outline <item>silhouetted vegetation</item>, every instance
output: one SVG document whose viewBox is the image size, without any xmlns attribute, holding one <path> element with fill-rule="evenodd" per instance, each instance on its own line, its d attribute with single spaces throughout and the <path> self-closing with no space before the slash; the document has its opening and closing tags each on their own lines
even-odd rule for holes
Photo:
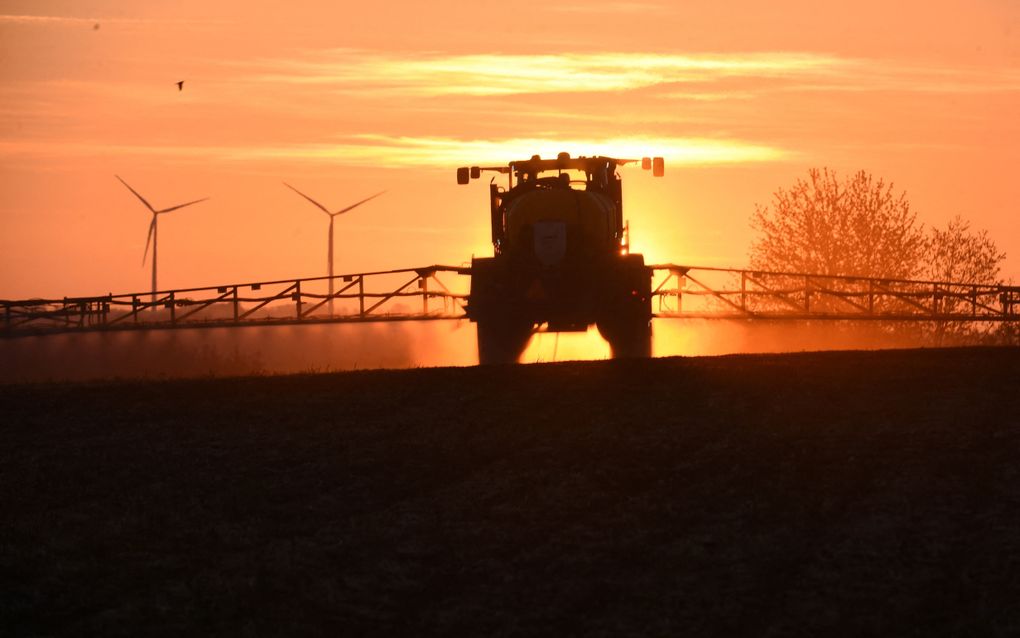
<svg viewBox="0 0 1020 638">
<path fill-rule="evenodd" d="M 929 228 L 927 235 L 921 277 L 928 280 L 980 283 L 1003 283 L 1000 276 L 1001 264 L 1007 255 L 1000 251 L 986 230 L 971 231 L 970 223 L 957 215 L 943 228 Z M 982 330 L 962 322 L 940 322 L 931 328 L 930 334 L 935 343 L 963 342 L 979 337 L 1016 344 L 1015 333 L 1016 326 L 1001 325 L 995 328 Z M 965 302 L 959 299 L 950 298 L 943 300 L 944 308 L 951 310 L 962 308 Z"/>
<path fill-rule="evenodd" d="M 791 188 L 776 190 L 772 206 L 756 206 L 751 227 L 760 234 L 751 246 L 751 266 L 757 269 L 821 274 L 826 275 L 895 278 L 910 278 L 917 274 L 925 250 L 925 235 L 904 193 L 896 195 L 892 185 L 861 171 L 842 181 L 835 172 L 824 168 L 809 170 L 808 179 L 798 179 Z"/>
<path fill-rule="evenodd" d="M 752 229 L 758 233 L 750 248 L 750 262 L 753 269 L 838 276 L 917 280 L 997 285 L 1004 283 L 999 274 L 1005 256 L 985 230 L 973 230 L 968 221 L 957 215 L 944 228 L 924 227 L 911 207 L 905 191 L 897 193 L 893 184 L 861 170 L 845 178 L 827 168 L 809 170 L 807 179 L 798 178 L 789 189 L 778 188 L 770 205 L 757 205 L 751 219 Z M 964 322 L 933 322 L 927 325 L 885 326 L 888 331 L 911 331 L 925 344 L 992 342 L 1015 343 L 1016 325 L 978 326 Z M 967 301 L 947 295 L 939 301 L 943 312 L 962 311 Z"/>
</svg>

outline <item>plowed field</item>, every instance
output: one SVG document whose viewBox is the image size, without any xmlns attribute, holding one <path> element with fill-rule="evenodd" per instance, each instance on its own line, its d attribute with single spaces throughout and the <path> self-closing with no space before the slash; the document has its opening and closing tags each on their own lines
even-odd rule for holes
<svg viewBox="0 0 1020 638">
<path fill-rule="evenodd" d="M 1020 635 L 1020 352 L 1017 348 L 828 353 L 363 372 L 300 376 L 0 387 L 0 633 L 4 635 L 433 635 L 668 636 L 693 635 Z"/>
</svg>

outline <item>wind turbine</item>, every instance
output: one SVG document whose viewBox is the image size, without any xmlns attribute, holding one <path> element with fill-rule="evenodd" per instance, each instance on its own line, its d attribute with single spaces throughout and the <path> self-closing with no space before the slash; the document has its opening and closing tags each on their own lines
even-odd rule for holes
<svg viewBox="0 0 1020 638">
<path fill-rule="evenodd" d="M 328 304 L 329 314 L 333 315 L 334 273 L 334 225 L 335 217 L 351 210 L 373 199 L 387 191 L 381 191 L 356 203 L 331 213 L 327 208 L 317 201 L 284 181 L 284 185 L 313 204 L 329 216 L 328 241 L 328 251 L 327 255 L 329 282 L 329 297 Z"/>
<path fill-rule="evenodd" d="M 158 226 L 157 221 L 160 214 L 168 213 L 209 199 L 211 198 L 207 197 L 159 210 L 154 209 L 152 205 L 140 194 L 124 181 L 119 175 L 115 175 L 119 181 L 139 199 L 152 214 L 152 219 L 149 227 L 142 264 L 144 266 L 148 251 L 150 242 L 153 248 L 152 271 L 152 301 L 155 305 L 157 288 L 157 250 Z"/>
</svg>

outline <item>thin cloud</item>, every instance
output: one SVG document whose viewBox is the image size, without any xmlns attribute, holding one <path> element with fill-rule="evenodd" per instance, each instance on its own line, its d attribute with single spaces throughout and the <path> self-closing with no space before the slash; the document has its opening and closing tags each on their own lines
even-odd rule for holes
<svg viewBox="0 0 1020 638">
<path fill-rule="evenodd" d="M 679 101 L 702 102 L 718 102 L 738 100 L 749 100 L 754 98 L 758 95 L 754 91 L 746 90 L 733 90 L 729 91 L 686 91 L 670 93 L 661 97 L 667 97 Z"/>
<path fill-rule="evenodd" d="M 491 97 L 534 94 L 620 92 L 659 89 L 676 98 L 710 101 L 732 100 L 794 87 L 808 91 L 902 91 L 940 93 L 966 93 L 1020 90 L 1020 71 L 1008 68 L 978 70 L 966 67 L 936 67 L 885 60 L 847 58 L 815 53 L 767 52 L 733 54 L 579 53 L 516 55 L 485 54 L 443 55 L 417 52 L 399 54 L 341 49 L 311 53 L 303 59 L 269 60 L 257 63 L 260 72 L 248 78 L 258 82 L 308 87 L 317 91 L 365 97 L 443 97 L 454 96 Z M 698 87 L 695 92 L 676 91 L 678 85 Z"/>
<path fill-rule="evenodd" d="M 435 137 L 404 137 L 377 135 L 357 135 L 330 143 L 256 146 L 173 146 L 11 141 L 0 142 L 0 156 L 14 157 L 21 156 L 52 157 L 110 155 L 156 157 L 188 161 L 256 162 L 273 161 L 302 161 L 352 166 L 445 168 L 469 164 L 505 165 L 509 160 L 526 158 L 536 153 L 552 158 L 561 150 L 576 155 L 606 155 L 623 158 L 639 158 L 645 156 L 663 156 L 669 164 L 697 165 L 779 161 L 792 158 L 795 154 L 784 149 L 737 140 L 664 137 L 636 137 L 593 139 L 519 138 L 499 140 L 469 140 Z"/>
<path fill-rule="evenodd" d="M 727 78 L 800 77 L 830 73 L 846 64 L 843 60 L 829 56 L 799 53 L 707 54 L 678 55 L 643 53 L 577 53 L 526 55 L 473 54 L 452 56 L 413 54 L 400 55 L 352 50 L 334 50 L 319 55 L 317 60 L 279 60 L 263 62 L 265 72 L 253 78 L 261 82 L 328 86 L 334 89 L 363 94 L 401 94 L 425 96 L 463 95 L 490 96 L 521 94 L 625 91 L 670 84 L 713 81 Z"/>
<path fill-rule="evenodd" d="M 360 165 L 393 166 L 452 166 L 468 164 L 484 164 L 505 165 L 508 160 L 526 158 L 536 153 L 553 158 L 558 152 L 566 151 L 576 155 L 606 155 L 624 158 L 638 158 L 652 155 L 665 157 L 668 162 L 684 164 L 718 164 L 786 160 L 791 154 L 781 149 L 739 141 L 690 138 L 654 138 L 638 137 L 580 140 L 544 138 L 530 138 L 495 140 L 467 140 L 433 137 L 396 137 L 377 135 L 358 135 L 339 143 L 237 149 L 230 157 L 237 159 L 317 160 Z"/>
<path fill-rule="evenodd" d="M 223 25 L 228 23 L 201 20 L 162 18 L 157 20 L 145 18 L 117 17 L 108 17 L 100 16 L 92 17 L 70 16 L 36 15 L 0 14 L 0 24 L 31 26 L 84 26 L 95 27 L 95 25 L 158 25 L 162 26 L 171 25 L 204 26 Z"/>
<path fill-rule="evenodd" d="M 52 16 L 30 15 L 0 15 L 0 24 L 47 25 L 90 25 L 109 23 L 125 23 L 134 24 L 147 22 L 145 20 L 128 18 L 94 17 Z"/>
</svg>

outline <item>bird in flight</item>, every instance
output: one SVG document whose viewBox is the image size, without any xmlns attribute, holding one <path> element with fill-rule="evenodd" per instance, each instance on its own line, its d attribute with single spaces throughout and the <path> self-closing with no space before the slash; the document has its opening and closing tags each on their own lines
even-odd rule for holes
<svg viewBox="0 0 1020 638">
<path fill-rule="evenodd" d="M 182 91 L 183 89 L 184 80 L 175 83 L 177 86 L 179 91 Z"/>
</svg>

